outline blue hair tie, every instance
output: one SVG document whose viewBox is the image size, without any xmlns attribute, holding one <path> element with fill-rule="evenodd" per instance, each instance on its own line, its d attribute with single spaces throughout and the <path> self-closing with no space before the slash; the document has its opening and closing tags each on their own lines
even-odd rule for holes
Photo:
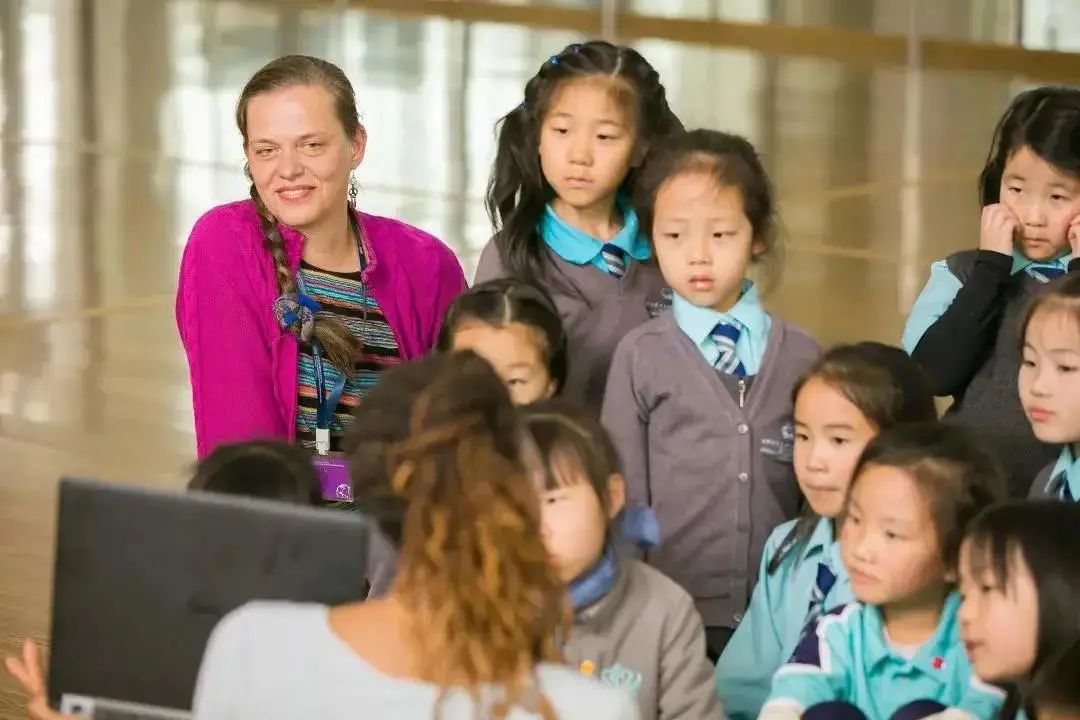
<svg viewBox="0 0 1080 720">
<path fill-rule="evenodd" d="M 551 65 L 557 65 L 559 60 L 559 56 L 556 54 L 557 55 L 552 55 L 549 61 Z"/>
<path fill-rule="evenodd" d="M 304 293 L 298 293 L 298 303 L 302 306 L 313 312 L 317 312 L 321 310 L 321 306 L 320 303 Z"/>
<path fill-rule="evenodd" d="M 317 301 L 303 293 L 294 293 L 287 295 L 281 295 L 275 300 L 273 308 L 275 316 L 283 329 L 291 329 L 296 323 L 300 323 L 299 334 L 300 340 L 309 343 L 314 333 L 315 314 L 321 310 L 321 306 Z"/>
</svg>

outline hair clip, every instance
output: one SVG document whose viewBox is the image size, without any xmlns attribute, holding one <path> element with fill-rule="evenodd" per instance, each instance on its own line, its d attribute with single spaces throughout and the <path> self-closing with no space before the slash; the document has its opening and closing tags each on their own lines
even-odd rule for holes
<svg viewBox="0 0 1080 720">
<path fill-rule="evenodd" d="M 556 54 L 557 55 L 552 55 L 549 61 L 551 65 L 557 65 L 559 60 L 559 56 Z"/>
<path fill-rule="evenodd" d="M 575 53 L 579 52 L 582 46 L 582 45 L 578 43 L 573 43 L 575 44 L 570 45 L 569 49 L 573 52 Z"/>
</svg>

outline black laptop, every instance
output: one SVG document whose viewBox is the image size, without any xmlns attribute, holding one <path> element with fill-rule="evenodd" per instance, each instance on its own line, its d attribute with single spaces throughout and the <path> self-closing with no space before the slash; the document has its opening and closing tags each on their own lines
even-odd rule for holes
<svg viewBox="0 0 1080 720">
<path fill-rule="evenodd" d="M 303 508 L 281 503 L 205 493 L 168 492 L 65 478 L 60 485 L 49 674 L 50 702 L 65 712 L 91 718 L 188 718 L 198 669 L 210 631 L 224 614 L 252 599 L 285 600 L 338 604 L 364 598 L 369 521 L 357 513 Z"/>
</svg>

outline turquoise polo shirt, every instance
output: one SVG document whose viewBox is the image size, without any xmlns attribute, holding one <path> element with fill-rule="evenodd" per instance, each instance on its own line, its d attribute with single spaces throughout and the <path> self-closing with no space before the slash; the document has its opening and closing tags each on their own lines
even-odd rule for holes
<svg viewBox="0 0 1080 720">
<path fill-rule="evenodd" d="M 1074 502 L 1080 502 L 1080 461 L 1074 457 L 1074 453 L 1070 445 L 1064 445 L 1060 455 L 1050 474 L 1045 490 L 1047 495 L 1061 499 L 1066 499 L 1066 489 Z"/>
<path fill-rule="evenodd" d="M 594 237 L 570 225 L 557 215 L 550 205 L 546 206 L 538 226 L 538 233 L 550 249 L 566 261 L 578 265 L 592 264 L 607 274 L 607 266 L 600 252 L 605 243 L 618 247 L 626 253 L 628 257 L 638 261 L 648 260 L 652 254 L 648 239 L 640 234 L 638 217 L 629 200 L 621 196 L 617 199 L 616 204 L 623 216 L 623 227 L 610 241 L 604 241 Z"/>
<path fill-rule="evenodd" d="M 767 347 L 772 320 L 762 305 L 755 284 L 745 279 L 742 284 L 742 294 L 734 306 L 727 312 L 719 312 L 710 308 L 697 306 L 675 293 L 672 299 L 672 307 L 676 324 L 695 344 L 709 365 L 714 366 L 720 356 L 719 346 L 711 339 L 711 332 L 719 322 L 738 325 L 741 333 L 735 347 L 735 355 L 743 365 L 747 375 L 757 375 Z"/>
<path fill-rule="evenodd" d="M 793 520 L 779 525 L 767 539 L 758 574 L 758 580 L 747 611 L 716 665 L 717 692 L 730 720 L 752 720 L 757 717 L 768 696 L 773 675 L 792 655 L 806 625 L 812 592 L 816 583 L 819 562 L 826 564 L 837 579 L 825 597 L 824 608 L 828 609 L 849 604 L 854 600 L 849 579 L 840 557 L 839 543 L 835 541 L 832 521 L 820 517 L 812 534 L 803 545 L 792 548 L 775 572 L 770 574 L 767 569 L 776 552 L 797 522 Z"/>
<path fill-rule="evenodd" d="M 960 639 L 957 615 L 960 603 L 959 593 L 953 592 L 947 597 L 938 630 L 909 660 L 888 642 L 880 609 L 875 606 L 853 603 L 830 612 L 808 629 L 789 662 L 776 672 L 763 714 L 771 708 L 804 711 L 822 702 L 845 701 L 856 706 L 871 720 L 890 720 L 897 711 L 915 701 L 932 701 L 950 709 L 962 711 L 978 720 L 995 720 L 1004 699 L 1004 692 L 980 680 L 974 673 Z"/>
<path fill-rule="evenodd" d="M 914 351 L 925 332 L 940 318 L 951 305 L 962 286 L 961 282 L 949 269 L 946 261 L 942 260 L 932 264 L 928 282 L 916 300 L 903 330 L 902 343 L 904 350 L 910 354 Z M 1014 249 L 1011 275 L 1021 272 L 1036 273 L 1039 267 L 1047 267 L 1067 271 L 1072 255 L 1068 254 L 1050 261 L 1036 263 Z"/>
</svg>

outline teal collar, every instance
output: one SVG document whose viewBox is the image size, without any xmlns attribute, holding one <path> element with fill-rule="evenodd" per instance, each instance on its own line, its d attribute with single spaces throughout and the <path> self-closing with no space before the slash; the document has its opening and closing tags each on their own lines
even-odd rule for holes
<svg viewBox="0 0 1080 720">
<path fill-rule="evenodd" d="M 879 607 L 870 605 L 863 606 L 867 612 L 866 633 L 874 639 L 866 644 L 866 658 L 870 667 L 875 667 L 891 659 L 907 662 L 923 671 L 926 676 L 943 683 L 944 679 L 941 672 L 942 664 L 952 648 L 959 642 L 957 617 L 960 601 L 960 595 L 954 591 L 949 594 L 945 601 L 938 627 L 935 632 L 910 661 L 900 658 L 890 646 L 886 633 L 883 616 Z"/>
<path fill-rule="evenodd" d="M 1072 258 L 1072 254 L 1066 254 L 1052 260 L 1039 262 L 1034 261 L 1028 258 L 1018 251 L 1014 250 L 1012 254 L 1013 263 L 1012 264 L 1011 274 L 1015 274 L 1019 272 L 1023 271 L 1032 266 L 1055 267 L 1068 272 L 1068 265 Z"/>
<path fill-rule="evenodd" d="M 1066 444 L 1063 448 L 1050 474 L 1046 492 L 1056 497 L 1061 497 L 1063 487 L 1067 485 L 1072 496 L 1075 500 L 1080 500 L 1080 459 L 1075 458 L 1072 447 Z M 1064 472 L 1063 482 L 1057 482 L 1058 478 Z"/>
<path fill-rule="evenodd" d="M 699 347 L 709 340 L 711 332 L 719 322 L 731 323 L 735 322 L 754 337 L 759 337 L 767 333 L 767 316 L 761 304 L 756 287 L 752 281 L 744 279 L 742 283 L 742 294 L 734 306 L 728 312 L 719 312 L 710 308 L 696 306 L 676 293 L 672 296 L 674 317 L 678 326 Z"/>
<path fill-rule="evenodd" d="M 835 541 L 832 519 L 820 516 L 814 530 L 807 540 L 802 553 L 802 559 L 806 561 L 811 555 L 820 554 L 825 555 L 827 562 L 831 566 L 832 561 L 838 559 L 838 545 Z"/>
<path fill-rule="evenodd" d="M 651 249 L 647 238 L 639 233 L 639 224 L 637 215 L 628 199 L 621 195 L 616 199 L 616 204 L 623 216 L 623 226 L 613 239 L 606 243 L 568 224 L 554 212 L 550 204 L 546 206 L 538 227 L 538 232 L 545 242 L 555 253 L 568 262 L 579 265 L 585 265 L 596 261 L 604 244 L 611 244 L 620 248 L 632 258 L 639 261 L 648 260 L 651 256 Z"/>
</svg>

